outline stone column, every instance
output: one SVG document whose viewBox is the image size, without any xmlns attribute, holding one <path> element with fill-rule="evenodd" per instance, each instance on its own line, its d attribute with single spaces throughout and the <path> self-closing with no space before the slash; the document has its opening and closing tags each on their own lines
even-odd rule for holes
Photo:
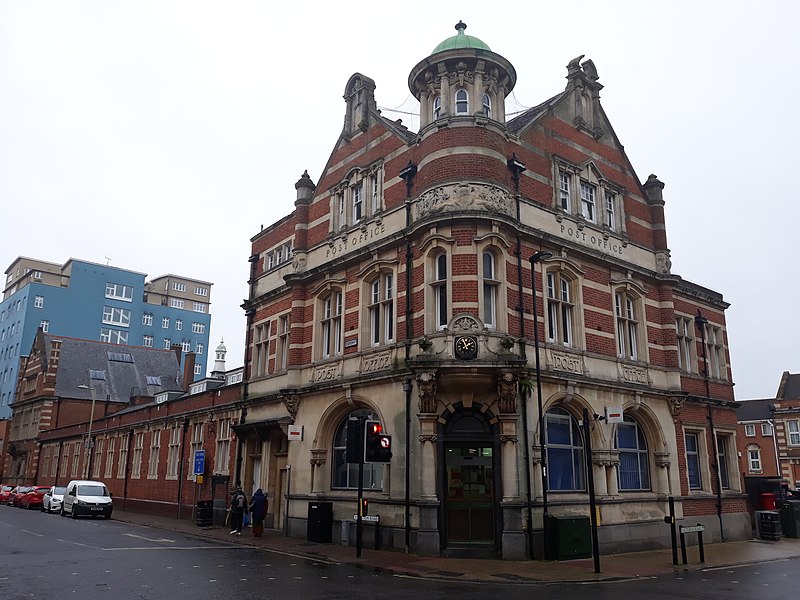
<svg viewBox="0 0 800 600">
<path fill-rule="evenodd" d="M 671 462 L 669 452 L 655 452 L 654 456 L 657 472 L 653 482 L 654 490 L 658 495 L 671 495 L 671 492 L 669 478 Z"/>
<path fill-rule="evenodd" d="M 507 502 L 519 499 L 519 492 L 518 447 L 518 436 L 515 434 L 500 434 L 501 448 L 501 458 L 502 480 L 503 489 L 502 494 L 502 501 Z"/>
<path fill-rule="evenodd" d="M 311 469 L 311 479 L 310 486 L 312 494 L 323 494 L 325 489 L 322 467 L 326 464 L 326 460 L 327 450 L 320 448 L 311 449 L 311 457 L 310 461 Z"/>
</svg>

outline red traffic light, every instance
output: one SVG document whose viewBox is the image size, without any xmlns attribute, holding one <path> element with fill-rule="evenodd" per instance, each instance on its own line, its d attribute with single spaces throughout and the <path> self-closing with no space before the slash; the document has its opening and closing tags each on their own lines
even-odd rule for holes
<svg viewBox="0 0 800 600">
<path fill-rule="evenodd" d="M 367 423 L 369 427 L 368 434 L 375 435 L 379 435 L 382 431 L 382 425 L 378 422 L 371 421 Z"/>
</svg>

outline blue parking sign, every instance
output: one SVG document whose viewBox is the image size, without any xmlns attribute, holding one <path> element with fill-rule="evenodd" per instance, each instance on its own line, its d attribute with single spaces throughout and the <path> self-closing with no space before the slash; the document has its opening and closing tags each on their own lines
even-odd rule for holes
<svg viewBox="0 0 800 600">
<path fill-rule="evenodd" d="M 205 450 L 196 450 L 194 457 L 194 469 L 193 473 L 196 475 L 202 475 L 204 472 L 205 454 Z"/>
</svg>

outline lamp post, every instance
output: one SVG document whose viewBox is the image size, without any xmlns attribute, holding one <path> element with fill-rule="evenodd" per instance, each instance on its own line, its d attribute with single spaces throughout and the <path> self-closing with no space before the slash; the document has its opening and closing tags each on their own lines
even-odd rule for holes
<svg viewBox="0 0 800 600">
<path fill-rule="evenodd" d="M 534 346 L 535 362 L 535 372 L 537 392 L 537 403 L 539 419 L 540 456 L 542 487 L 544 558 L 549 559 L 547 518 L 548 520 L 548 504 L 547 493 L 548 489 L 547 474 L 547 462 L 545 436 L 545 421 L 543 412 L 542 399 L 540 361 L 538 327 L 538 318 L 535 281 L 536 263 L 552 257 L 552 253 L 545 251 L 540 251 L 530 256 L 532 285 Z"/>
<path fill-rule="evenodd" d="M 78 386 L 79 389 L 88 390 L 90 391 L 92 401 L 90 418 L 88 426 L 87 447 L 87 452 L 84 470 L 84 479 L 88 479 L 90 471 L 91 455 L 93 446 L 92 441 L 92 430 L 96 399 L 95 387 L 83 384 Z"/>
</svg>

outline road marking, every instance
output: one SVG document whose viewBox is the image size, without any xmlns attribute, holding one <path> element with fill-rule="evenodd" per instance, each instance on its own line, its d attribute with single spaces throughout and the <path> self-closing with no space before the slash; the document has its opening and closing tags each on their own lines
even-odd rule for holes
<svg viewBox="0 0 800 600">
<path fill-rule="evenodd" d="M 84 544 L 70 540 L 66 540 L 58 538 L 57 537 L 57 541 L 70 544 L 76 545 L 81 547 L 92 548 L 97 549 L 97 546 L 90 545 L 88 544 Z"/>
<path fill-rule="evenodd" d="M 164 542 L 175 543 L 175 540 L 164 538 L 150 538 L 129 533 L 122 534 L 123 535 L 148 541 L 157 542 Z"/>
<path fill-rule="evenodd" d="M 44 537 L 44 534 L 42 534 L 27 530 L 23 529 L 19 530 L 21 531 L 35 536 L 42 537 Z"/>
<path fill-rule="evenodd" d="M 239 549 L 242 547 L 236 546 L 225 546 L 203 547 L 158 547 L 149 546 L 145 547 L 121 547 L 101 548 L 105 551 L 152 551 L 175 550 L 207 550 L 230 549 Z M 201 568 L 197 564 L 194 568 Z"/>
<path fill-rule="evenodd" d="M 729 573 L 735 572 L 729 569 L 734 568 L 736 569 L 746 567 L 777 562 L 786 562 L 790 560 L 789 558 L 776 558 L 776 559 L 756 561 L 745 563 L 738 564 L 731 567 L 730 565 L 726 566 L 714 567 L 703 568 L 701 572 L 716 571 L 725 570 Z"/>
</svg>

